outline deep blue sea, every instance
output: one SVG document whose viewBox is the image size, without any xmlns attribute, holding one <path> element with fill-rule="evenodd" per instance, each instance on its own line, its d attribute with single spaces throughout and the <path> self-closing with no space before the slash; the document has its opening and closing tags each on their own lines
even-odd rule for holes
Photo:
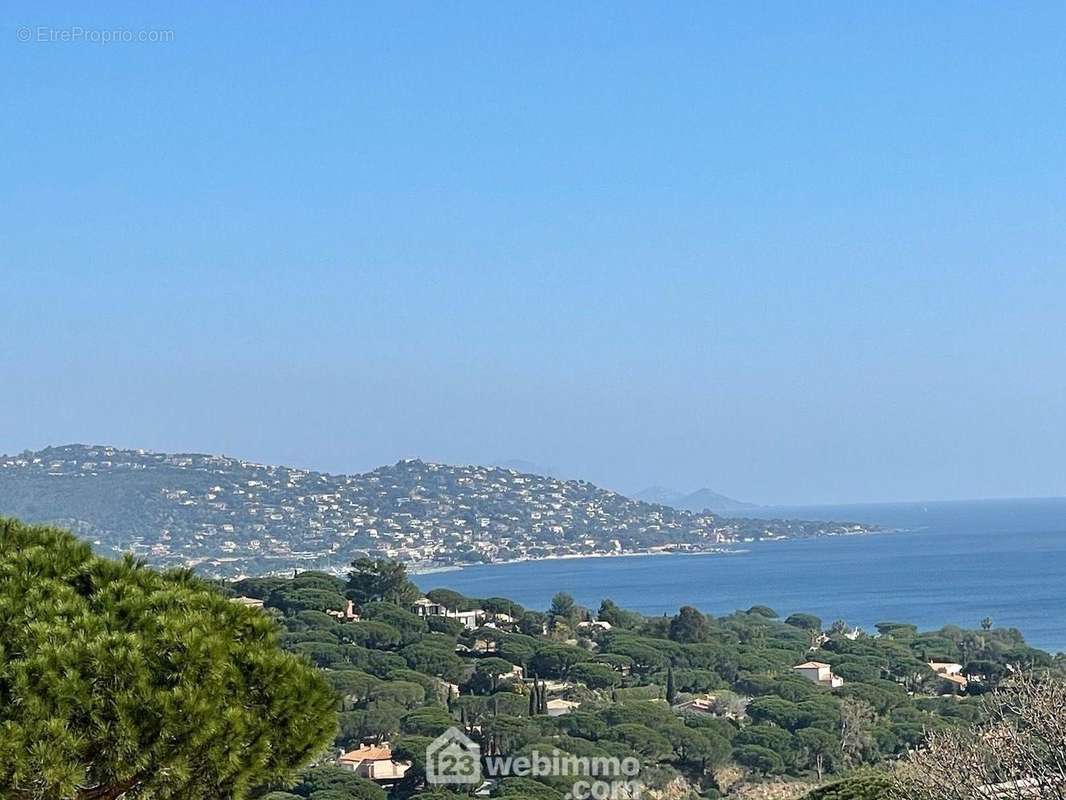
<svg viewBox="0 0 1066 800">
<path fill-rule="evenodd" d="M 890 532 L 871 535 L 741 544 L 748 552 L 728 555 L 667 555 L 554 560 L 474 567 L 414 576 L 420 588 L 447 587 L 474 597 L 507 596 L 530 608 L 546 609 L 554 592 L 568 591 L 582 604 L 595 609 L 603 597 L 646 614 L 674 613 L 684 603 L 717 615 L 763 603 L 785 615 L 799 610 L 816 614 L 827 623 L 839 618 L 871 630 L 874 623 L 891 620 L 915 623 L 924 630 L 950 624 L 973 628 L 989 615 L 997 626 L 1019 627 L 1030 644 L 1053 652 L 1066 651 L 1066 498 L 1046 499 L 913 503 L 758 509 L 748 516 L 860 521 L 878 524 Z"/>
</svg>

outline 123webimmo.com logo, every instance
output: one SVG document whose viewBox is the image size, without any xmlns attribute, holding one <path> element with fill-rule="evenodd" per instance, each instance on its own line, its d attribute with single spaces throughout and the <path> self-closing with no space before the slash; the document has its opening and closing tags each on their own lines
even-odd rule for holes
<svg viewBox="0 0 1066 800">
<path fill-rule="evenodd" d="M 473 741 L 457 728 L 451 727 L 438 737 L 426 748 L 426 772 L 427 782 L 434 785 L 478 785 L 482 782 L 481 755 L 479 745 Z"/>
<path fill-rule="evenodd" d="M 570 778 L 571 791 L 566 794 L 566 800 L 640 800 L 644 786 L 638 777 L 641 765 L 637 758 L 593 757 L 577 757 L 553 748 L 549 753 L 534 751 L 518 756 L 494 755 L 482 760 L 480 746 L 454 726 L 431 742 L 426 751 L 426 779 L 430 785 L 480 785 L 486 779 L 492 782 L 507 778 Z"/>
</svg>

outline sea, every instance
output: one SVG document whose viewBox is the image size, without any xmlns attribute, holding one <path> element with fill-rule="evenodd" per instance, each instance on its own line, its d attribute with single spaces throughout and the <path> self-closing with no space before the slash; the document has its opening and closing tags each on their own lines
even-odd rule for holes
<svg viewBox="0 0 1066 800">
<path fill-rule="evenodd" d="M 767 604 L 782 615 L 802 611 L 820 616 L 826 625 L 839 618 L 870 631 L 880 621 L 910 622 L 927 631 L 949 624 L 975 629 L 986 616 L 998 627 L 1020 628 L 1029 644 L 1051 652 L 1066 652 L 1066 498 L 1034 499 L 757 508 L 746 512 L 747 516 L 875 523 L 884 530 L 871 534 L 741 543 L 729 554 L 653 555 L 560 559 L 477 566 L 412 576 L 421 589 L 449 588 L 473 597 L 506 596 L 532 609 L 546 609 L 554 593 L 567 591 L 581 604 L 595 610 L 603 598 L 648 615 L 674 614 L 681 605 L 691 605 L 715 615 Z"/>
</svg>

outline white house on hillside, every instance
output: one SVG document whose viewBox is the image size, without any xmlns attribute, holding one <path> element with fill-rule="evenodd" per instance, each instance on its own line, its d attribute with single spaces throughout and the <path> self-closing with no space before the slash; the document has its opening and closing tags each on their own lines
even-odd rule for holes
<svg viewBox="0 0 1066 800">
<path fill-rule="evenodd" d="M 556 717 L 565 715 L 571 713 L 579 707 L 581 703 L 562 699 L 549 699 L 546 704 L 546 712 L 549 717 Z"/>
<path fill-rule="evenodd" d="M 427 617 L 436 616 L 459 620 L 468 629 L 474 629 L 479 626 L 481 619 L 485 617 L 485 612 L 480 609 L 465 611 L 452 610 L 441 604 L 424 597 L 415 602 L 412 609 L 418 616 Z"/>
<path fill-rule="evenodd" d="M 793 667 L 801 676 L 815 683 L 831 688 L 838 688 L 844 684 L 844 679 L 832 673 L 830 665 L 822 662 L 810 661 Z"/>
</svg>

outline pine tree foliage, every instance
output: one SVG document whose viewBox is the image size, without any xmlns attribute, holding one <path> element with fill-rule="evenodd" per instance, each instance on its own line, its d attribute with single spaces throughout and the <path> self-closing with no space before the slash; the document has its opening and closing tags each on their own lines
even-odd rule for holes
<svg viewBox="0 0 1066 800">
<path fill-rule="evenodd" d="M 130 559 L 116 562 L 94 556 L 89 547 L 64 531 L 0 519 L 0 796 L 6 800 L 240 800 L 255 786 L 288 778 L 329 743 L 335 724 L 334 695 L 322 677 L 306 663 L 279 649 L 276 623 L 265 613 L 236 604 L 187 572 L 160 574 Z"/>
</svg>

